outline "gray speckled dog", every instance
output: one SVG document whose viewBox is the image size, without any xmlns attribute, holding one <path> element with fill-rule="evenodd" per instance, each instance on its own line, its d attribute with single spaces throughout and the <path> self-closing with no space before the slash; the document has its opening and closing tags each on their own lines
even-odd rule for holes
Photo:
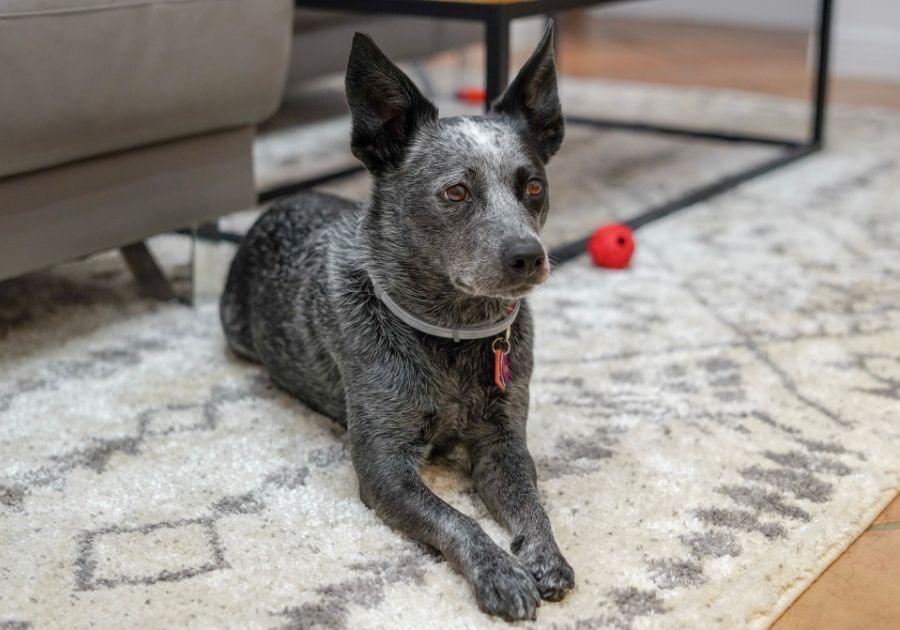
<svg viewBox="0 0 900 630">
<path fill-rule="evenodd" d="M 495 336 L 461 341 L 426 334 L 399 318 L 374 291 L 377 285 L 407 312 L 430 324 L 459 329 L 504 319 L 513 304 L 548 276 L 549 264 L 539 235 L 550 208 L 544 165 L 559 147 L 565 131 L 557 91 L 551 24 L 539 46 L 488 116 L 439 119 L 436 109 L 366 35 L 355 35 L 345 85 L 353 120 L 352 150 L 375 177 L 371 202 L 364 207 L 333 196 L 304 194 L 275 205 L 256 222 L 236 254 L 221 303 L 221 317 L 228 343 L 237 354 L 262 363 L 276 383 L 314 409 L 347 427 L 362 500 L 392 527 L 439 550 L 470 582 L 481 610 L 511 620 L 533 618 L 541 599 L 560 600 L 574 584 L 574 573 L 559 551 L 537 493 L 535 468 L 525 442 L 532 361 L 532 319 L 524 300 L 510 331 L 511 380 L 503 389 L 495 383 Z M 497 546 L 474 521 L 435 496 L 421 481 L 418 468 L 426 454 L 460 445 L 469 452 L 476 489 L 495 518 L 513 533 L 512 556 Z"/>
</svg>

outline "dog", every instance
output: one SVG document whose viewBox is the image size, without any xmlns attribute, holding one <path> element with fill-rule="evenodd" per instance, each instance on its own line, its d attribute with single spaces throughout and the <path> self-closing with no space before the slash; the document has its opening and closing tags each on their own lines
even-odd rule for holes
<svg viewBox="0 0 900 630">
<path fill-rule="evenodd" d="M 467 579 L 482 611 L 510 620 L 534 619 L 541 600 L 559 601 L 574 584 L 574 571 L 560 552 L 538 494 L 535 466 L 525 443 L 534 324 L 524 296 L 549 275 L 549 260 L 539 235 L 550 210 L 545 164 L 560 146 L 564 135 L 550 22 L 537 49 L 487 115 L 439 119 L 437 109 L 365 34 L 355 34 L 346 75 L 346 94 L 352 117 L 351 150 L 373 176 L 372 198 L 365 206 L 325 194 L 302 194 L 273 205 L 249 230 L 234 258 L 219 308 L 227 343 L 239 355 L 262 364 L 276 384 L 314 410 L 331 417 L 347 429 L 361 500 L 394 529 L 439 551 Z M 513 536 L 510 555 L 493 542 L 475 521 L 438 498 L 421 480 L 418 469 L 428 453 L 444 452 L 457 447 L 468 453 L 475 488 L 491 513 Z"/>
</svg>

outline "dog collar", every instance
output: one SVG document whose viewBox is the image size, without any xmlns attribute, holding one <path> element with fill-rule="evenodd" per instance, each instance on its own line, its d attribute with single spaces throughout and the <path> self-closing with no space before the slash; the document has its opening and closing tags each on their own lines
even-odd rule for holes
<svg viewBox="0 0 900 630">
<path fill-rule="evenodd" d="M 520 301 L 516 300 L 508 315 L 498 322 L 469 327 L 454 328 L 437 325 L 424 321 L 401 307 L 392 299 L 370 273 L 369 275 L 376 295 L 394 315 L 410 326 L 424 333 L 438 337 L 452 339 L 456 341 L 488 338 L 503 333 L 508 330 L 515 320 L 520 310 Z"/>
</svg>

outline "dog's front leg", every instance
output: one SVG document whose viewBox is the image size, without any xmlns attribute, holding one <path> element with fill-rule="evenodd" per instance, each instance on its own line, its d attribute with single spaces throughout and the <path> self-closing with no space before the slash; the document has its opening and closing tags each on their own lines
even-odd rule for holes
<svg viewBox="0 0 900 630">
<path fill-rule="evenodd" d="M 491 540 L 474 520 L 453 508 L 434 494 L 421 480 L 418 469 L 421 449 L 399 426 L 390 426 L 373 418 L 351 420 L 350 430 L 353 462 L 359 479 L 361 497 L 388 525 L 414 539 L 436 548 L 469 582 L 483 611 L 509 620 L 534 619 L 540 596 L 531 574 Z"/>
<path fill-rule="evenodd" d="M 512 550 L 535 578 L 542 598 L 551 601 L 559 601 L 574 584 L 574 572 L 560 552 L 553 535 L 549 519 L 540 503 L 536 485 L 535 468 L 525 442 L 524 429 L 517 431 L 498 423 L 492 425 L 470 447 L 473 463 L 473 477 L 480 496 L 495 518 L 513 534 Z"/>
</svg>

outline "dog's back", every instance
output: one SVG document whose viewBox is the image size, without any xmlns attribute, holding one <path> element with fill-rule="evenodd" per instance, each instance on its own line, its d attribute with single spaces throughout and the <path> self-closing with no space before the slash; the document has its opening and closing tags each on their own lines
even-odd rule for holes
<svg viewBox="0 0 900 630">
<path fill-rule="evenodd" d="M 235 352 L 243 357 L 263 364 L 278 384 L 317 410 L 339 419 L 343 414 L 343 399 L 336 367 L 329 359 L 328 340 L 312 333 L 317 318 L 330 317 L 329 306 L 322 283 L 325 277 L 329 247 L 352 229 L 348 226 L 356 220 L 359 208 L 356 203 L 330 195 L 305 193 L 276 204 L 261 216 L 246 235 L 233 261 L 220 303 L 220 315 L 227 342 Z M 290 375 L 303 376 L 285 381 Z"/>
</svg>

